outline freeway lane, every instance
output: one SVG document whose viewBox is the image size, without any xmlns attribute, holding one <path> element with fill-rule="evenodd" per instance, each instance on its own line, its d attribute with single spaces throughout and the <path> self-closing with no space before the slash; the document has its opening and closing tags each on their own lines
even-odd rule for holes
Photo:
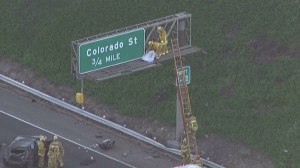
<svg viewBox="0 0 300 168">
<path fill-rule="evenodd" d="M 115 139 L 116 143 L 112 150 L 105 151 L 98 149 L 95 150 L 102 153 L 107 156 L 111 157 L 138 168 L 169 168 L 179 163 L 179 158 L 159 151 L 151 146 L 142 143 L 134 138 L 123 135 L 116 131 L 100 125 L 88 122 L 83 119 L 73 115 L 72 113 L 61 108 L 54 107 L 50 104 L 38 98 L 18 90 L 10 86 L 8 86 L 0 81 L 0 111 L 4 111 L 10 114 L 44 129 L 48 130 L 58 135 L 63 138 L 69 139 L 78 144 L 90 147 L 94 145 L 107 138 Z M 14 128 L 13 122 L 8 125 L 3 125 L 0 121 L 0 129 L 7 129 L 18 130 L 18 128 Z M 27 130 L 31 128 L 23 128 Z M 1 133 L 0 137 L 2 137 Z"/>
<path fill-rule="evenodd" d="M 64 156 L 65 164 L 65 168 L 73 168 L 82 167 L 79 163 L 90 160 L 90 158 L 92 155 L 96 162 L 94 162 L 88 166 L 83 166 L 90 168 L 112 167 L 117 168 L 129 168 L 129 166 L 123 164 L 115 161 L 91 151 L 84 148 L 68 141 L 61 139 L 65 149 L 65 158 Z M 52 138 L 53 135 L 47 132 L 41 130 L 25 123 L 15 119 L 0 112 L 0 127 L 1 125 L 0 134 L 0 140 L 1 144 L 7 144 L 17 135 L 27 135 L 29 136 L 34 135 L 38 135 L 42 134 L 48 136 L 46 137 Z M 2 163 L 2 158 L 1 161 Z"/>
</svg>

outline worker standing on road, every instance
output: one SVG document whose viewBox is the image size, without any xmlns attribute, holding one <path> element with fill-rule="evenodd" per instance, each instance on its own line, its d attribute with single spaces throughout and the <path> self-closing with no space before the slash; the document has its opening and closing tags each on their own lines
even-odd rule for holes
<svg viewBox="0 0 300 168">
<path fill-rule="evenodd" d="M 161 46 L 161 54 L 163 55 L 168 54 L 168 48 L 167 46 L 168 42 L 167 38 L 167 34 L 164 28 L 160 26 L 157 28 L 158 32 Z"/>
<path fill-rule="evenodd" d="M 161 56 L 161 44 L 159 42 L 149 41 L 148 44 L 148 51 L 151 51 L 152 50 L 156 53 L 155 58 L 157 61 Z"/>
<path fill-rule="evenodd" d="M 48 168 L 58 168 L 58 163 L 56 155 L 54 151 L 54 146 L 50 145 L 49 148 L 47 155 L 48 157 Z"/>
<path fill-rule="evenodd" d="M 62 167 L 64 166 L 63 158 L 64 154 L 64 149 L 62 143 L 58 140 L 58 136 L 56 135 L 55 134 L 53 140 L 50 144 L 50 146 L 53 146 L 54 153 L 59 163 L 59 166 Z"/>
<path fill-rule="evenodd" d="M 43 168 L 44 166 L 45 154 L 46 150 L 45 143 L 45 137 L 42 135 L 41 134 L 38 142 L 38 166 L 39 168 Z"/>
</svg>

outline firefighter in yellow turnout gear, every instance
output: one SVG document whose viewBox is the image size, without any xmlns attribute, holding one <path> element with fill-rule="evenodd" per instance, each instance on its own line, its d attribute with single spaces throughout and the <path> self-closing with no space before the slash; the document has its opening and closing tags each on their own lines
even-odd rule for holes
<svg viewBox="0 0 300 168">
<path fill-rule="evenodd" d="M 196 134 L 198 129 L 198 125 L 196 119 L 196 117 L 190 114 L 189 113 L 188 120 L 188 124 L 192 138 L 196 139 L 194 138 L 196 138 Z"/>
<path fill-rule="evenodd" d="M 181 144 L 181 155 L 183 158 L 183 162 L 186 164 L 190 162 L 189 157 L 189 149 L 188 148 L 190 147 L 188 147 L 186 139 L 184 138 Z"/>
<path fill-rule="evenodd" d="M 200 155 L 196 155 L 194 162 L 194 164 L 200 167 L 204 166 L 203 165 L 202 161 L 200 157 Z"/>
<path fill-rule="evenodd" d="M 53 151 L 56 159 L 57 159 L 58 162 L 60 167 L 63 167 L 64 165 L 63 159 L 64 153 L 64 149 L 62 143 L 58 140 L 58 136 L 56 135 L 54 135 L 54 139 L 53 140 L 50 144 L 50 146 L 54 147 L 53 148 Z"/>
<path fill-rule="evenodd" d="M 45 143 L 45 137 L 42 135 L 41 134 L 38 142 L 38 166 L 39 168 L 43 168 L 44 166 L 45 154 L 46 150 Z"/>
<path fill-rule="evenodd" d="M 148 44 L 148 51 L 149 51 L 153 50 L 156 54 L 155 58 L 158 60 L 161 56 L 161 44 L 159 42 L 149 41 Z"/>
<path fill-rule="evenodd" d="M 54 151 L 54 146 L 50 145 L 49 148 L 47 155 L 48 157 L 48 168 L 58 168 L 58 163 L 56 155 Z"/>
<path fill-rule="evenodd" d="M 168 54 L 168 48 L 167 46 L 168 42 L 167 38 L 167 34 L 164 28 L 160 26 L 157 28 L 158 32 L 161 46 L 161 54 L 163 55 Z"/>
</svg>

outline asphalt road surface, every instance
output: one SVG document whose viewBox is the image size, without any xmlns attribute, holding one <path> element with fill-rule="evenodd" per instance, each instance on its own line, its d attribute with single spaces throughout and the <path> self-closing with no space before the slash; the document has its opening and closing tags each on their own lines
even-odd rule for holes
<svg viewBox="0 0 300 168">
<path fill-rule="evenodd" d="M 96 125 L 76 116 L 65 110 L 59 108 L 55 108 L 42 100 L 7 86 L 0 82 L 0 144 L 5 143 L 9 143 L 16 135 L 35 135 L 44 134 L 48 137 L 52 138 L 54 133 L 59 136 L 65 147 L 65 168 L 78 168 L 76 167 L 97 168 L 107 167 L 118 168 L 134 167 L 141 168 L 170 168 L 173 166 L 178 165 L 178 158 L 171 156 L 152 147 L 153 146 L 146 145 L 135 139 L 121 134 L 115 131 L 100 125 Z M 111 150 L 103 150 L 95 145 L 108 137 L 117 141 Z M 89 160 L 91 156 L 97 161 L 88 166 L 81 166 L 79 162 Z M 0 162 L 0 168 L 2 165 Z"/>
<path fill-rule="evenodd" d="M 62 139 L 61 142 L 63 143 L 65 150 L 65 155 L 64 159 L 65 163 L 65 168 L 75 168 L 79 167 L 98 168 L 104 167 L 123 168 L 128 168 L 132 167 L 106 157 L 84 148 L 84 147 L 78 145 Z M 41 130 L 25 123 L 17 120 L 13 118 L 2 113 L 0 113 L 0 121 L 1 125 L 0 134 L 0 142 L 4 143 L 8 145 L 11 140 L 17 135 L 27 135 L 25 136 L 38 135 L 43 134 L 52 139 L 52 135 L 47 132 Z M 2 158 L 1 160 L 1 167 L 2 165 Z M 4 150 L 0 151 L 4 153 Z M 5 127 L 7 129 L 2 129 Z M 93 159 L 90 158 L 93 157 Z"/>
</svg>

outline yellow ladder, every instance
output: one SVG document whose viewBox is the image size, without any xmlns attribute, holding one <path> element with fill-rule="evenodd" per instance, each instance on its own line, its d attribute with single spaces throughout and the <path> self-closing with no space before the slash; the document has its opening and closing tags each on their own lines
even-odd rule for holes
<svg viewBox="0 0 300 168">
<path fill-rule="evenodd" d="M 196 140 L 196 138 L 192 138 L 190 131 L 188 118 L 188 114 L 192 114 L 189 95 L 186 79 L 186 78 L 184 70 L 183 60 L 181 55 L 180 50 L 178 39 L 171 39 L 172 48 L 175 67 L 176 77 L 177 90 L 179 97 L 181 107 L 183 123 L 184 130 L 183 134 L 184 134 L 182 138 L 184 139 L 185 137 L 187 144 L 188 148 L 188 152 L 189 154 L 187 159 L 186 159 L 188 163 L 192 163 L 196 161 L 192 157 L 192 155 L 196 156 L 196 159 L 200 160 L 200 156 L 198 152 L 198 148 Z"/>
</svg>

